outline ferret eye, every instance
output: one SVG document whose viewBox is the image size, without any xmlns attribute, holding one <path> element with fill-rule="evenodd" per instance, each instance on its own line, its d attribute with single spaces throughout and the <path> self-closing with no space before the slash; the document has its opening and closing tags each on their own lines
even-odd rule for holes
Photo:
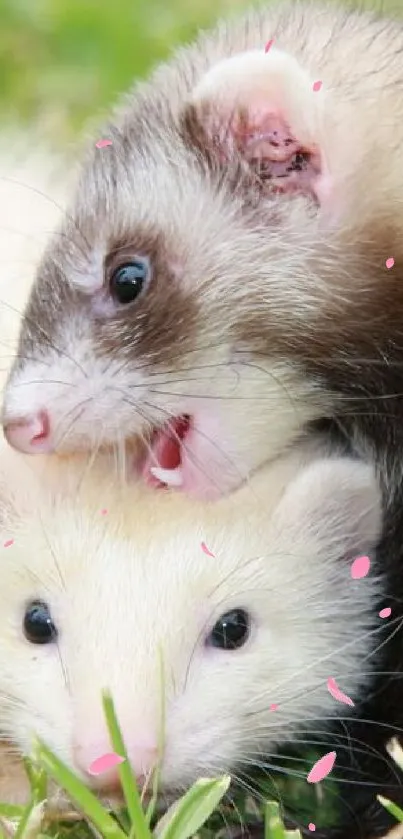
<svg viewBox="0 0 403 839">
<path fill-rule="evenodd" d="M 216 623 L 207 640 L 207 644 L 224 650 L 234 650 L 239 648 L 245 644 L 249 636 L 250 624 L 250 617 L 243 609 L 235 609 L 224 614 Z"/>
<path fill-rule="evenodd" d="M 44 601 L 37 600 L 28 604 L 25 611 L 23 627 L 25 636 L 29 642 L 36 644 L 47 644 L 53 642 L 57 636 L 57 630 L 51 616 L 49 608 Z"/>
<path fill-rule="evenodd" d="M 123 305 L 131 303 L 136 300 L 139 295 L 142 291 L 148 279 L 150 271 L 148 260 L 140 258 L 119 266 L 113 273 L 110 279 L 110 290 L 112 295 L 117 302 Z"/>
</svg>

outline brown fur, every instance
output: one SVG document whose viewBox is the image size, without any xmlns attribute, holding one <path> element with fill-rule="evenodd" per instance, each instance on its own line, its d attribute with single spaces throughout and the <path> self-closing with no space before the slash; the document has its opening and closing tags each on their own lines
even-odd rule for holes
<svg viewBox="0 0 403 839">
<path fill-rule="evenodd" d="M 254 12 L 228 26 L 223 24 L 213 36 L 202 36 L 195 46 L 179 53 L 172 62 L 158 69 L 148 84 L 140 85 L 128 96 L 105 132 L 114 142 L 107 150 L 88 153 L 71 214 L 43 262 L 27 314 L 21 345 L 22 353 L 34 350 L 44 339 L 35 324 L 52 336 L 57 334 L 61 310 L 85 309 L 85 297 L 68 285 L 69 273 L 85 270 L 89 248 L 106 239 L 108 254 L 123 248 L 152 254 L 154 272 L 149 294 L 138 306 L 94 325 L 96 350 L 107 355 L 119 343 L 126 358 L 150 360 L 163 369 L 178 362 L 178 353 L 217 339 L 217 331 L 231 341 L 243 341 L 248 350 L 301 359 L 317 374 L 331 357 L 335 366 L 361 358 L 379 363 L 385 355 L 393 356 L 392 336 L 401 339 L 403 252 L 398 211 L 403 185 L 400 152 L 403 120 L 399 110 L 399 93 L 403 86 L 401 67 L 403 33 L 400 24 L 370 15 L 300 3 Z M 336 165 L 344 165 L 339 184 L 343 197 L 343 219 L 336 231 L 318 230 L 315 217 L 308 217 L 302 200 L 300 230 L 289 224 L 289 198 L 270 204 L 258 202 L 261 185 L 248 173 L 221 171 L 211 161 L 211 149 L 194 141 L 196 127 L 184 103 L 203 73 L 220 57 L 265 44 L 271 35 L 308 67 L 317 70 L 333 97 L 328 122 L 336 134 L 334 148 Z M 179 264 L 186 279 L 185 289 L 170 276 L 169 261 Z M 250 245 L 248 288 L 245 292 L 245 249 Z M 214 220 L 219 213 L 223 205 L 215 242 L 208 215 Z M 151 201 L 141 169 L 149 167 L 149 188 L 156 189 Z M 285 274 L 286 291 L 270 278 Z M 388 273 L 384 260 L 393 254 L 395 267 Z M 228 318 L 228 300 L 240 316 Z M 347 158 L 336 151 L 339 145 L 350 150 Z"/>
</svg>

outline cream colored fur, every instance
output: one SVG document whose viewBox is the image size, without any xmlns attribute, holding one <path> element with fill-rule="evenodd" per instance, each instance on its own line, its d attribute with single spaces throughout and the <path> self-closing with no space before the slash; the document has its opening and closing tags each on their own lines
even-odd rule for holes
<svg viewBox="0 0 403 839">
<path fill-rule="evenodd" d="M 381 584 L 374 576 L 353 583 L 349 563 L 356 554 L 372 551 L 380 529 L 380 500 L 372 469 L 356 462 L 322 455 L 313 447 L 300 449 L 257 475 L 251 484 L 210 506 L 170 493 L 156 494 L 140 485 L 120 486 L 110 478 L 104 463 L 88 468 L 84 459 L 56 463 L 49 485 L 13 452 L 14 468 L 2 466 L 3 521 L 0 534 L 0 546 L 10 538 L 15 543 L 0 550 L 0 726 L 5 736 L 23 752 L 29 752 L 33 733 L 45 739 L 61 758 L 80 771 L 109 747 L 100 702 L 101 689 L 111 689 L 131 760 L 137 773 L 148 772 L 147 749 L 157 741 L 162 698 L 159 667 L 160 653 L 164 661 L 166 734 L 162 771 L 162 787 L 168 792 L 180 790 L 198 776 L 229 770 L 240 760 L 269 754 L 312 721 L 337 713 L 337 708 L 325 685 L 330 675 L 357 701 L 367 682 L 367 657 L 377 640 L 375 598 Z M 204 644 L 219 616 L 238 606 L 251 614 L 250 640 L 238 650 L 225 652 Z M 59 633 L 58 644 L 35 646 L 26 641 L 21 627 L 27 602 L 36 599 L 46 600 Z M 202 541 L 215 557 L 203 553 Z M 272 703 L 279 704 L 278 712 L 269 711 Z"/>
</svg>

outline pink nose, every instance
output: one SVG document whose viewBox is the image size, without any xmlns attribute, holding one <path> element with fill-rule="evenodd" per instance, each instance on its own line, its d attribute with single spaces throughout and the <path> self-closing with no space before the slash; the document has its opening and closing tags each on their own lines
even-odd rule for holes
<svg viewBox="0 0 403 839">
<path fill-rule="evenodd" d="M 74 747 L 73 752 L 76 766 L 82 773 L 91 779 L 91 786 L 104 791 L 119 788 L 119 778 L 118 765 L 96 774 L 91 771 L 92 764 L 106 754 L 111 753 L 111 748 L 103 745 L 88 744 Z M 152 744 L 138 743 L 134 742 L 128 750 L 130 765 L 140 785 L 156 766 L 158 758 L 158 748 Z"/>
<path fill-rule="evenodd" d="M 20 419 L 16 419 L 8 422 L 5 420 L 3 428 L 5 437 L 9 444 L 18 451 L 28 454 L 43 453 L 49 453 L 52 449 L 50 430 L 50 422 L 48 414 L 44 411 L 41 411 L 36 414 Z"/>
</svg>

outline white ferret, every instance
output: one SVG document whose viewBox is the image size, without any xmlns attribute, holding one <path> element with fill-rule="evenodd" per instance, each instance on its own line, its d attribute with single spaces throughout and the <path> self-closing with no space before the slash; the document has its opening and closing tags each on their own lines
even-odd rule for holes
<svg viewBox="0 0 403 839">
<path fill-rule="evenodd" d="M 381 507 L 379 490 L 371 466 L 309 446 L 301 447 L 258 473 L 251 483 L 211 506 L 175 493 L 156 493 L 142 484 L 120 485 L 110 480 L 106 467 L 82 470 L 70 461 L 47 460 L 45 473 L 36 472 L 40 459 L 27 463 L 9 448 L 3 452 L 1 484 L 0 595 L 0 730 L 12 753 L 29 754 L 33 734 L 42 738 L 65 761 L 104 794 L 115 790 L 116 778 L 110 775 L 97 781 L 88 774 L 90 762 L 110 749 L 101 706 L 101 690 L 111 690 L 134 770 L 141 779 L 156 762 L 161 705 L 160 653 L 164 668 L 165 737 L 161 781 L 166 794 L 180 791 L 198 777 L 230 770 L 240 777 L 253 761 L 269 760 L 280 746 L 323 729 L 338 752 L 339 769 L 346 766 L 351 749 L 344 727 L 332 741 L 333 718 L 349 719 L 371 687 L 384 622 L 378 616 L 383 590 L 374 552 L 380 531 Z M 17 801 L 26 794 L 24 782 L 8 770 L 3 759 L 0 792 Z M 367 578 L 352 580 L 351 563 L 358 554 L 369 554 L 373 562 Z M 338 704 L 326 687 L 331 676 L 356 704 L 354 709 Z"/>
</svg>

